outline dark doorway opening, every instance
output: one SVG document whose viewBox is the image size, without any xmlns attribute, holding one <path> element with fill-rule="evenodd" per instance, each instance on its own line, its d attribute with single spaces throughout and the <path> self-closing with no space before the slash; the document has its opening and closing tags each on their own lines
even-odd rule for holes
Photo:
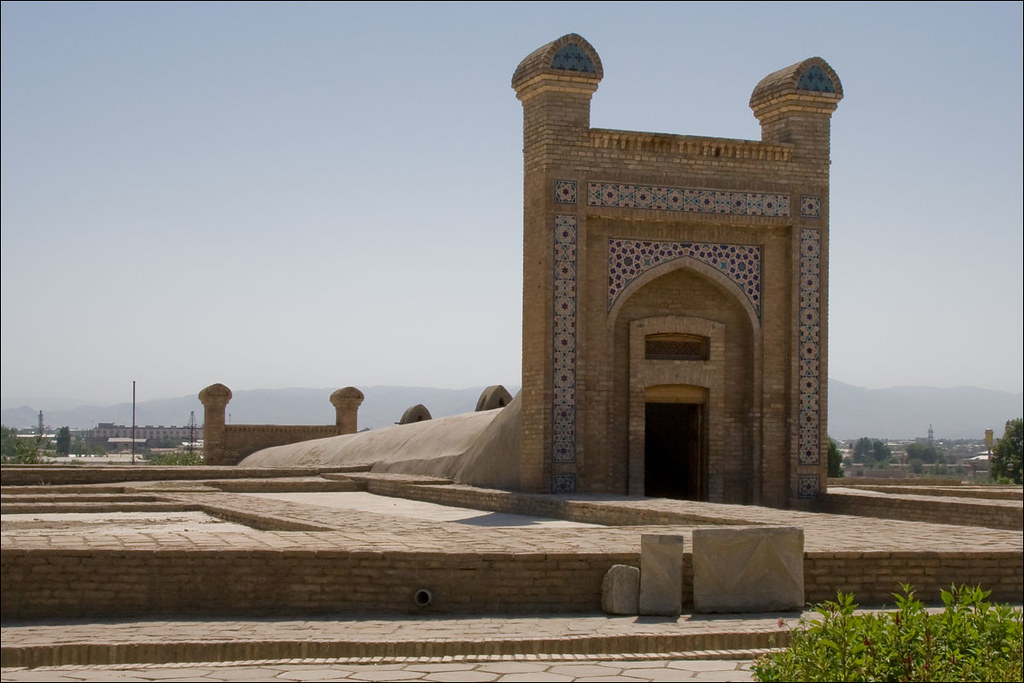
<svg viewBox="0 0 1024 683">
<path fill-rule="evenodd" d="M 651 497 L 663 497 L 680 499 L 705 500 L 703 462 L 703 436 L 704 408 L 703 404 L 683 403 L 645 403 L 645 495 Z"/>
</svg>

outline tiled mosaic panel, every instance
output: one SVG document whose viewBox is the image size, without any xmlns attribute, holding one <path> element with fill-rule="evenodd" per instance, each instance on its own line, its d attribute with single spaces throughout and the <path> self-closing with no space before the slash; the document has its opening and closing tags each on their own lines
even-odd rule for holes
<svg viewBox="0 0 1024 683">
<path fill-rule="evenodd" d="M 832 81 L 822 68 L 817 65 L 812 65 L 802 73 L 797 85 L 797 89 L 806 91 L 817 92 L 835 93 L 835 87 Z"/>
<path fill-rule="evenodd" d="M 552 476 L 551 487 L 551 493 L 558 494 L 570 494 L 576 492 L 576 477 L 572 474 L 556 474 Z"/>
<path fill-rule="evenodd" d="M 563 70 L 590 73 L 596 73 L 594 65 L 590 58 L 586 53 L 579 45 L 573 43 L 569 43 L 558 50 L 552 61 L 551 68 L 557 70 Z"/>
<path fill-rule="evenodd" d="M 798 490 L 797 494 L 799 498 L 806 499 L 811 499 L 817 497 L 820 493 L 820 481 L 818 475 L 810 474 L 798 474 Z"/>
<path fill-rule="evenodd" d="M 681 258 L 694 259 L 712 267 L 734 282 L 749 300 L 759 317 L 761 313 L 760 287 L 761 283 L 761 250 L 760 246 L 660 241 L 647 241 L 612 238 L 608 244 L 608 305 L 609 311 L 621 293 L 635 279 L 658 265 Z"/>
<path fill-rule="evenodd" d="M 800 291 L 799 324 L 800 341 L 799 354 L 800 365 L 799 376 L 799 418 L 798 461 L 800 465 L 817 465 L 820 461 L 820 368 L 821 364 L 820 343 L 821 316 L 820 303 L 820 268 L 821 264 L 820 245 L 820 234 L 815 230 L 803 229 L 800 235 Z"/>
<path fill-rule="evenodd" d="M 554 240 L 553 309 L 553 407 L 552 425 L 553 433 L 552 461 L 559 463 L 575 463 L 575 451 L 576 323 L 577 221 L 576 216 L 560 215 L 555 218 Z"/>
<path fill-rule="evenodd" d="M 801 216 L 808 218 L 819 218 L 821 214 L 821 201 L 819 196 L 805 195 L 801 197 Z"/>
<path fill-rule="evenodd" d="M 577 204 L 577 182 L 569 180 L 555 180 L 554 200 L 556 203 L 573 204 Z"/>
<path fill-rule="evenodd" d="M 790 196 L 786 194 L 771 194 L 702 189 L 693 189 L 592 182 L 588 184 L 588 202 L 590 206 L 665 210 L 711 214 L 723 214 L 747 216 L 790 217 Z"/>
</svg>

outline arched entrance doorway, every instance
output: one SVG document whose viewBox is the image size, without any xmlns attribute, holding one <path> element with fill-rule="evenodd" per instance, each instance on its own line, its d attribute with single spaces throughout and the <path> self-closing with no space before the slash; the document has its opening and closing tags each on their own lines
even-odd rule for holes
<svg viewBox="0 0 1024 683">
<path fill-rule="evenodd" d="M 644 415 L 644 490 L 645 496 L 695 500 L 707 500 L 707 432 L 708 422 L 707 389 L 702 387 L 671 385 L 651 387 L 645 392 Z"/>
</svg>

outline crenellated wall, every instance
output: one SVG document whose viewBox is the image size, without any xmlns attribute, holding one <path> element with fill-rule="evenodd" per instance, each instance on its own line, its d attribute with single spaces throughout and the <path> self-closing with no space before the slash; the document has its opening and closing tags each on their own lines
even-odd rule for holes
<svg viewBox="0 0 1024 683">
<path fill-rule="evenodd" d="M 206 465 L 236 465 L 246 456 L 264 448 L 353 433 L 357 432 L 357 411 L 364 398 L 362 392 L 351 386 L 334 392 L 329 398 L 336 411 L 336 425 L 264 425 L 226 424 L 226 408 L 232 397 L 230 389 L 219 383 L 208 386 L 200 392 L 199 397 L 205 408 L 205 435 L 204 450 Z"/>
</svg>

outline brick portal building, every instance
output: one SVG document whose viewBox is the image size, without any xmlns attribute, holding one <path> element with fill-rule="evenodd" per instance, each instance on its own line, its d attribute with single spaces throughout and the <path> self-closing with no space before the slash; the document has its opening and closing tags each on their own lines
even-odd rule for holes
<svg viewBox="0 0 1024 683">
<path fill-rule="evenodd" d="M 823 492 L 826 484 L 827 272 L 830 118 L 843 94 L 839 78 L 823 59 L 811 58 L 766 76 L 755 88 L 749 102 L 763 129 L 761 142 L 590 128 L 590 100 L 604 74 L 598 54 L 584 38 L 571 33 L 540 48 L 522 60 L 511 81 L 524 110 L 524 270 L 521 488 L 533 491 L 630 493 L 737 503 L 798 504 Z"/>
<path fill-rule="evenodd" d="M 524 269 L 522 390 L 502 414 L 394 427 L 401 433 L 355 435 L 355 402 L 348 430 L 326 425 L 315 435 L 306 427 L 222 426 L 230 390 L 215 384 L 199 394 L 206 408 L 207 454 L 210 462 L 256 466 L 373 463 L 376 470 L 435 475 L 485 487 L 556 493 L 595 492 L 781 506 L 805 504 L 824 492 L 827 481 L 826 390 L 828 205 L 830 118 L 842 96 L 842 84 L 827 62 L 814 57 L 766 76 L 754 89 L 749 103 L 762 126 L 761 142 L 590 128 L 590 100 L 604 74 L 599 56 L 584 38 L 571 33 L 540 48 L 522 60 L 511 81 L 524 110 Z M 339 435 L 294 448 L 296 440 Z"/>
</svg>

